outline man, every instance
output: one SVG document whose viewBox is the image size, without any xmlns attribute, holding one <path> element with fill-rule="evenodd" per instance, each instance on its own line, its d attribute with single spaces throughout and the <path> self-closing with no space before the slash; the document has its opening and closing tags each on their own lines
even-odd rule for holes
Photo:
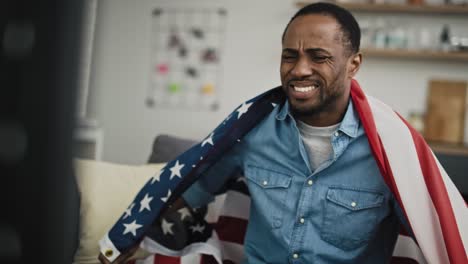
<svg viewBox="0 0 468 264">
<path fill-rule="evenodd" d="M 411 230 L 405 218 L 405 214 L 381 173 L 361 119 L 350 99 L 352 79 L 357 73 L 363 58 L 359 51 L 360 31 L 357 22 L 349 12 L 333 4 L 317 3 L 306 6 L 297 12 L 285 29 L 282 40 L 282 54 L 280 70 L 283 93 L 287 96 L 286 102 L 277 106 L 246 134 L 239 143 L 235 145 L 207 170 L 200 177 L 171 208 L 179 208 L 186 203 L 194 208 L 206 205 L 229 178 L 239 173 L 245 176 L 252 201 L 250 209 L 249 223 L 244 242 L 245 263 L 386 263 L 390 261 L 401 226 L 411 234 Z M 101 255 L 100 260 L 106 263 L 106 259 Z"/>
<path fill-rule="evenodd" d="M 351 80 L 358 71 L 362 60 L 359 51 L 360 34 L 358 24 L 349 12 L 330 4 L 315 4 L 304 8 L 295 15 L 285 30 L 282 43 L 283 49 L 280 70 L 282 87 L 288 98 L 287 103 L 269 116 L 245 137 L 242 144 L 238 145 L 184 196 L 189 204 L 196 207 L 203 204 L 201 197 L 207 196 L 204 190 L 215 191 L 218 186 L 214 179 L 221 180 L 219 175 L 230 175 L 230 169 L 235 167 L 240 169 L 246 177 L 253 203 L 245 245 L 246 263 L 284 263 L 296 259 L 304 263 L 384 263 L 389 260 L 398 234 L 398 224 L 394 199 L 386 186 L 370 151 L 364 131 L 349 99 Z"/>
<path fill-rule="evenodd" d="M 296 259 L 302 263 L 385 263 L 390 259 L 399 229 L 399 223 L 392 194 L 385 184 L 371 153 L 365 133 L 353 108 L 350 98 L 351 80 L 358 71 L 362 60 L 359 51 L 359 26 L 349 12 L 330 4 L 313 4 L 299 11 L 286 28 L 282 42 L 283 47 L 280 70 L 282 87 L 288 98 L 287 103 L 279 107 L 254 129 L 183 196 L 191 207 L 199 207 L 210 201 L 211 196 L 235 169 L 239 169 L 246 178 L 252 200 L 251 214 L 244 245 L 247 263 L 286 263 Z"/>
</svg>

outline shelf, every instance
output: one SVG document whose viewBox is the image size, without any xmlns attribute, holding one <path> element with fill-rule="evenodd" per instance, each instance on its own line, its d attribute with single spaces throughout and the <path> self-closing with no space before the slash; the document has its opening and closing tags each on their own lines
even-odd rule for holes
<svg viewBox="0 0 468 264">
<path fill-rule="evenodd" d="M 351 11 L 385 13 L 407 13 L 436 14 L 449 14 L 468 15 L 468 5 L 415 5 L 393 4 L 383 4 L 349 3 L 343 3 L 337 2 L 335 3 Z M 298 1 L 296 4 L 299 8 L 316 1 Z"/>
<path fill-rule="evenodd" d="M 468 52 L 451 52 L 429 51 L 418 51 L 395 49 L 363 49 L 362 52 L 364 56 L 373 57 L 393 58 L 400 59 L 417 59 L 440 60 L 455 61 L 464 62 L 468 62 Z"/>
<path fill-rule="evenodd" d="M 448 155 L 467 156 L 468 156 L 468 146 L 464 145 L 450 144 L 445 143 L 429 142 L 429 145 L 434 152 L 436 153 Z"/>
</svg>

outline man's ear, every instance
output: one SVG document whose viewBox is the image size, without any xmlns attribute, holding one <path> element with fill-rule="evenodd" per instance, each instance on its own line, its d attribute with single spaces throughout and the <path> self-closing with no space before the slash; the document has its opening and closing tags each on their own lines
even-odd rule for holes
<svg viewBox="0 0 468 264">
<path fill-rule="evenodd" d="M 353 78 L 358 72 L 360 68 L 360 66 L 362 62 L 362 56 L 361 52 L 359 52 L 350 56 L 349 61 L 348 76 L 351 78 Z"/>
</svg>

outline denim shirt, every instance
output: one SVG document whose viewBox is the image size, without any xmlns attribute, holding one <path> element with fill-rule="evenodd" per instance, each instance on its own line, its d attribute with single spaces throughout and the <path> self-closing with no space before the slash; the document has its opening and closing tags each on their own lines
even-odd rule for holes
<svg viewBox="0 0 468 264">
<path fill-rule="evenodd" d="M 332 136 L 331 140 L 333 151 L 331 157 L 312 172 L 309 162 L 308 154 L 304 146 L 295 121 L 289 111 L 289 103 L 276 107 L 271 114 L 245 136 L 243 140 L 202 176 L 183 196 L 187 203 L 193 207 L 198 207 L 213 200 L 213 195 L 228 178 L 238 171 L 246 177 L 251 197 L 251 208 L 248 227 L 244 243 L 245 257 L 244 263 L 252 264 L 263 263 L 304 263 L 370 263 L 389 263 L 398 234 L 400 223 L 405 224 L 401 210 L 383 179 L 372 155 L 365 133 L 350 101 L 344 117 L 338 129 Z"/>
</svg>

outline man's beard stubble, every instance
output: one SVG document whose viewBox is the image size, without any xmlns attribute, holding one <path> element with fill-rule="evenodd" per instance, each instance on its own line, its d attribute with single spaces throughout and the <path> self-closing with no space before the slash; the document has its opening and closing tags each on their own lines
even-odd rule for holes
<svg viewBox="0 0 468 264">
<path fill-rule="evenodd" d="M 320 98 L 318 99 L 320 100 L 318 105 L 304 108 L 298 108 L 293 104 L 289 98 L 288 99 L 289 104 L 290 106 L 290 110 L 293 116 L 298 118 L 302 117 L 306 117 L 315 116 L 319 114 L 324 112 L 333 111 L 333 106 L 335 102 L 339 99 L 341 93 L 337 92 L 333 93 L 329 97 L 325 97 L 324 93 L 320 90 L 319 93 Z"/>
</svg>

